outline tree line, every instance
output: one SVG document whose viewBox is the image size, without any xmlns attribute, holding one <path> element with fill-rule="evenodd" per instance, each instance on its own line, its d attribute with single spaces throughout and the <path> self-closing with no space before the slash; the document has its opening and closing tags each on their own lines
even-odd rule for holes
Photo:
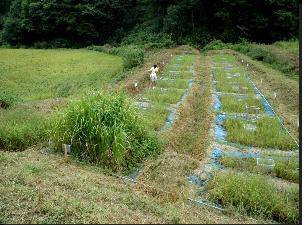
<svg viewBox="0 0 305 225">
<path fill-rule="evenodd" d="M 95 44 L 95 45 L 127 43 L 140 43 L 165 41 L 178 44 L 193 44 L 199 46 L 203 46 L 215 39 L 225 42 L 236 43 L 243 39 L 261 43 L 266 43 L 298 37 L 299 33 L 299 1 L 295 0 L 0 0 L 0 40 L 2 44 L 31 46 L 40 43 L 52 43 L 61 47 L 81 47 Z"/>
</svg>

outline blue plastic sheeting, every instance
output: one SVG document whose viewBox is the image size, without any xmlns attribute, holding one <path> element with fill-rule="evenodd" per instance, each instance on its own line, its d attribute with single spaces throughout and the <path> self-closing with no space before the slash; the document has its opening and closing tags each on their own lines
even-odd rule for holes
<svg viewBox="0 0 305 225">
<path fill-rule="evenodd" d="M 250 82 L 250 80 L 251 79 L 247 78 L 252 85 L 254 89 L 256 96 L 261 96 L 261 100 L 264 106 L 265 112 L 270 115 L 274 116 L 275 115 L 270 105 L 267 101 L 264 96 L 262 96 L 256 86 Z"/>
<path fill-rule="evenodd" d="M 222 107 L 221 101 L 219 96 L 215 94 L 213 94 L 214 102 L 214 108 L 216 112 L 222 111 L 221 110 L 221 105 Z"/>
<path fill-rule="evenodd" d="M 171 110 L 170 111 L 167 117 L 164 125 L 160 130 L 163 131 L 169 128 L 170 128 L 173 123 L 175 119 L 175 115 L 177 110 L 177 108 L 185 99 L 189 93 L 189 90 L 186 90 L 180 98 L 176 105 L 174 106 L 176 107 Z M 188 81 L 189 88 L 191 88 L 193 81 L 191 80 Z"/>
<path fill-rule="evenodd" d="M 215 133 L 215 137 L 217 141 L 223 142 L 225 141 L 226 133 L 226 132 L 223 126 L 223 123 L 225 119 L 225 115 L 218 114 L 216 117 L 215 130 L 214 129 Z"/>
<path fill-rule="evenodd" d="M 174 108 L 171 110 L 170 111 L 167 117 L 164 125 L 161 129 L 161 131 L 168 129 L 170 127 L 171 127 L 172 124 L 175 118 L 176 108 Z"/>
<path fill-rule="evenodd" d="M 203 186 L 205 183 L 205 181 L 196 176 L 192 175 L 193 176 L 189 176 L 188 179 L 190 182 L 196 185 Z"/>
<path fill-rule="evenodd" d="M 191 88 L 193 80 L 189 80 L 188 83 L 189 88 Z"/>
<path fill-rule="evenodd" d="M 264 106 L 265 112 L 270 115 L 273 115 L 274 117 L 274 113 L 272 109 L 265 98 L 262 97 L 262 102 Z"/>
<path fill-rule="evenodd" d="M 214 167 L 223 168 L 223 166 L 221 165 L 219 160 L 223 154 L 222 150 L 218 148 L 214 148 L 211 155 L 212 163 L 212 164 Z"/>
</svg>

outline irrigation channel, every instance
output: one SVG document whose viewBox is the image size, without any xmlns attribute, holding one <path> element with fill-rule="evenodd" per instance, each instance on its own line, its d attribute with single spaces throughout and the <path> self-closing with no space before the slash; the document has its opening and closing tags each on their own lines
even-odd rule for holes
<svg viewBox="0 0 305 225">
<path fill-rule="evenodd" d="M 177 111 L 179 107 L 185 100 L 188 95 L 193 83 L 193 79 L 195 75 L 194 66 L 194 55 L 185 54 L 183 55 L 175 55 L 162 74 L 158 75 L 157 83 L 155 88 L 148 87 L 140 94 L 135 97 L 137 107 L 141 109 L 144 117 L 147 117 L 151 128 L 161 132 L 166 132 L 173 124 L 175 120 Z M 143 165 L 135 168 L 126 176 L 122 176 L 120 177 L 135 183 L 143 170 Z"/>
<path fill-rule="evenodd" d="M 251 80 L 249 72 L 244 67 L 239 67 L 237 61 L 233 56 L 220 51 L 220 54 L 211 55 L 211 61 L 209 65 L 212 84 L 212 93 L 214 104 L 215 120 L 212 132 L 213 139 L 209 159 L 199 170 L 194 171 L 194 175 L 188 177 L 189 181 L 195 185 L 193 186 L 201 187 L 198 192 L 194 201 L 200 204 L 209 203 L 207 198 L 208 188 L 208 183 L 212 178 L 215 170 L 221 171 L 226 169 L 222 164 L 220 160 L 223 156 L 232 160 L 243 160 L 252 159 L 256 160 L 256 167 L 271 172 L 274 168 L 276 163 L 280 161 L 285 162 L 292 159 L 298 160 L 299 154 L 299 145 L 289 132 L 262 93 Z M 210 203 L 211 207 L 222 209 L 220 205 Z"/>
</svg>

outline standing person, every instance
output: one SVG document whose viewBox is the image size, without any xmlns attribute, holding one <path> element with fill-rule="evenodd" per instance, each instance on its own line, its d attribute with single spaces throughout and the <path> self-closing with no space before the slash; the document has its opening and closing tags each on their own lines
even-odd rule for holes
<svg viewBox="0 0 305 225">
<path fill-rule="evenodd" d="M 155 87 L 157 78 L 157 74 L 156 73 L 159 69 L 159 67 L 155 64 L 154 64 L 149 71 L 151 71 L 150 77 L 151 85 L 151 87 L 152 85 L 154 90 Z"/>
</svg>

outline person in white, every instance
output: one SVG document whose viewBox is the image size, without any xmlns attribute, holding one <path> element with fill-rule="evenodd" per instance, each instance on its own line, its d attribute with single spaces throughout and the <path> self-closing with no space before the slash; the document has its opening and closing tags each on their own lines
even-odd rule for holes
<svg viewBox="0 0 305 225">
<path fill-rule="evenodd" d="M 150 77 L 151 85 L 153 86 L 153 90 L 155 87 L 157 78 L 157 74 L 156 73 L 159 69 L 159 68 L 156 64 L 154 65 L 153 66 L 149 71 L 151 71 Z"/>
</svg>

